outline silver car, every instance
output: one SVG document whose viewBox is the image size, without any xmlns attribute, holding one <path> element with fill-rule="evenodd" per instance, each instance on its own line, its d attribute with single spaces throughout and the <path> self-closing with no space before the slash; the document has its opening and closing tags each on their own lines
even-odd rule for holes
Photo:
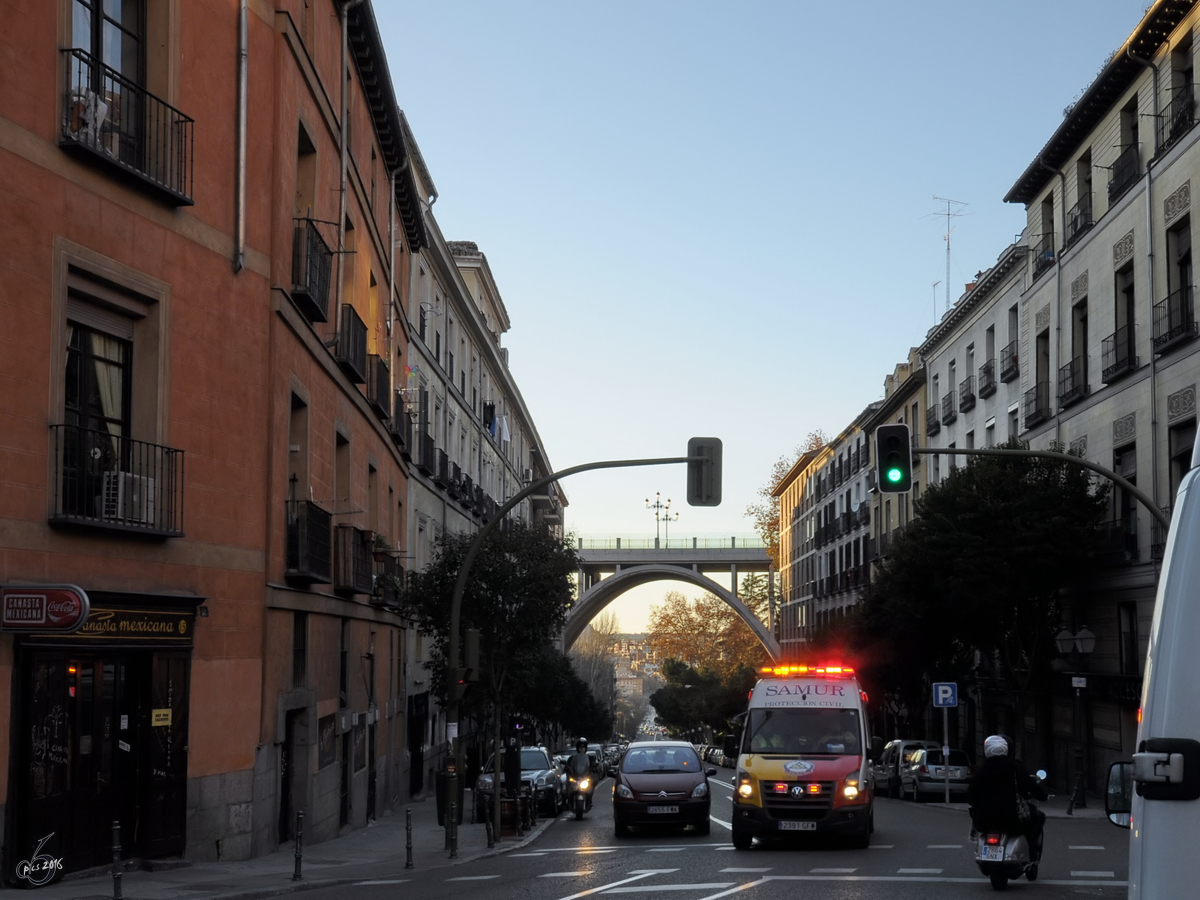
<svg viewBox="0 0 1200 900">
<path fill-rule="evenodd" d="M 537 798 L 539 809 L 547 815 L 556 816 L 564 804 L 563 793 L 562 771 L 551 760 L 547 751 L 540 747 L 521 747 L 521 785 Z M 481 821 L 487 816 L 486 811 L 493 792 L 493 758 L 489 757 L 475 784 L 476 821 Z M 503 770 L 500 774 L 501 785 L 505 784 Z"/>
</svg>

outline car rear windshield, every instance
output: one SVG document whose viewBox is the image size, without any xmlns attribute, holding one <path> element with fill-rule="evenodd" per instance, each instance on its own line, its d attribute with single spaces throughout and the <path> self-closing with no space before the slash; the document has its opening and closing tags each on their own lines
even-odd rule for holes
<svg viewBox="0 0 1200 900">
<path fill-rule="evenodd" d="M 949 765 L 969 767 L 970 763 L 965 751 L 961 750 L 951 750 L 949 757 Z M 942 764 L 942 752 L 931 750 L 927 752 L 926 759 L 927 764 L 934 765 L 938 765 Z"/>
<path fill-rule="evenodd" d="M 622 764 L 622 771 L 629 774 L 652 773 L 679 773 L 688 772 L 695 773 L 701 771 L 700 760 L 692 747 L 664 747 L 662 748 L 630 749 L 625 755 Z"/>
</svg>

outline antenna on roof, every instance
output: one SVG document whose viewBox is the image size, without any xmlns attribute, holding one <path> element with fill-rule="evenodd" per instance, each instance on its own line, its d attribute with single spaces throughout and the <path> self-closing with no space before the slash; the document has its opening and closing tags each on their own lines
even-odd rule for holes
<svg viewBox="0 0 1200 900">
<path fill-rule="evenodd" d="M 947 228 L 944 238 L 946 242 L 946 278 L 945 282 L 946 298 L 946 312 L 950 311 L 951 305 L 950 295 L 951 273 L 951 234 L 952 230 L 951 219 L 963 215 L 961 208 L 967 206 L 966 202 L 953 200 L 934 195 L 933 200 L 946 203 L 946 210 L 944 214 L 947 220 Z M 959 208 L 952 210 L 952 205 Z M 939 211 L 936 215 L 943 215 Z"/>
</svg>

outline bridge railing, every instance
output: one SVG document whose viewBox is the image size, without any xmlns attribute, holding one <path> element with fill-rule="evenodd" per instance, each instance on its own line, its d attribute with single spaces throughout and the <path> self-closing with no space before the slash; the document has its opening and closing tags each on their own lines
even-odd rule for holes
<svg viewBox="0 0 1200 900">
<path fill-rule="evenodd" d="M 618 537 L 578 538 L 578 550 L 682 550 L 745 549 L 766 549 L 765 543 L 758 537 L 729 536 L 725 537 L 689 537 L 669 539 Z"/>
</svg>

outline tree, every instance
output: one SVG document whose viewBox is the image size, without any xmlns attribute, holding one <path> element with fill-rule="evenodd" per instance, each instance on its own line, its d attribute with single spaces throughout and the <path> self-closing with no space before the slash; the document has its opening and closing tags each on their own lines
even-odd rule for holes
<svg viewBox="0 0 1200 900">
<path fill-rule="evenodd" d="M 857 630 L 860 658 L 868 662 L 873 677 L 905 695 L 912 708 L 922 708 L 926 680 L 960 677 L 974 668 L 976 652 L 997 685 L 1011 698 L 1016 721 L 1021 722 L 1032 699 L 1031 691 L 1045 680 L 1054 651 L 1053 636 L 1060 623 L 1059 591 L 1085 577 L 1101 544 L 1099 526 L 1106 514 L 1107 484 L 1096 486 L 1087 470 L 1063 461 L 1014 457 L 969 457 L 966 465 L 954 469 L 942 483 L 927 490 L 917 505 L 917 516 L 893 545 L 883 568 L 864 594 Z"/>
<path fill-rule="evenodd" d="M 522 692 L 516 681 L 527 687 L 538 682 L 551 640 L 560 633 L 576 595 L 572 579 L 580 564 L 570 536 L 558 540 L 546 530 L 516 522 L 489 535 L 474 562 L 462 600 L 461 627 L 478 629 L 481 633 L 479 685 L 464 696 L 461 711 L 483 718 L 490 702 L 494 728 L 494 746 L 498 746 L 506 701 Z M 431 657 L 426 664 L 431 674 L 431 689 L 445 700 L 450 685 L 449 669 L 463 665 L 461 660 L 448 660 L 450 606 L 458 573 L 474 536 L 445 534 L 435 548 L 433 561 L 424 571 L 411 574 L 404 598 L 419 628 L 432 638 Z M 499 804 L 495 813 L 498 833 Z"/>
<path fill-rule="evenodd" d="M 747 507 L 744 513 L 750 517 L 758 534 L 763 541 L 774 570 L 779 571 L 781 567 L 779 541 L 780 525 L 778 503 L 773 494 L 775 488 L 796 462 L 804 453 L 824 447 L 830 439 L 823 431 L 818 429 L 810 432 L 792 454 L 780 457 L 774 464 L 767 482 L 757 490 L 758 500 Z"/>
<path fill-rule="evenodd" d="M 651 608 L 647 637 L 660 658 L 671 658 L 698 667 L 712 669 L 719 677 L 724 678 L 742 666 L 755 668 L 765 660 L 766 652 L 755 633 L 723 599 L 708 593 L 693 601 L 681 593 L 673 591 L 667 593 L 662 604 Z M 760 620 L 765 617 L 768 605 L 766 577 L 750 576 L 744 580 L 738 597 Z"/>
<path fill-rule="evenodd" d="M 612 651 L 613 643 L 619 631 L 619 622 L 615 613 L 610 611 L 599 614 L 592 620 L 572 646 L 569 655 L 579 675 L 590 688 L 593 695 L 606 708 L 610 708 L 615 701 L 614 662 Z"/>
<path fill-rule="evenodd" d="M 755 672 L 747 666 L 738 667 L 723 676 L 709 668 L 696 668 L 678 660 L 666 659 L 661 667 L 665 684 L 650 696 L 650 703 L 655 707 L 656 721 L 675 734 L 686 735 L 704 728 L 706 740 L 709 736 L 727 732 L 731 718 L 745 711 L 747 704 L 746 698 L 757 677 Z"/>
</svg>

